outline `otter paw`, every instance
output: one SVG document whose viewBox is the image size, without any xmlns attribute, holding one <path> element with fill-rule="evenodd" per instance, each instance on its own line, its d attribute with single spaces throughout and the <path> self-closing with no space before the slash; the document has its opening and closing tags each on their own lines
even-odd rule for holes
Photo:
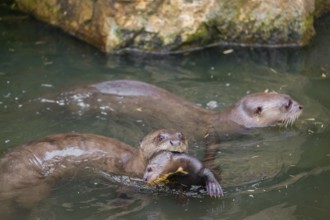
<svg viewBox="0 0 330 220">
<path fill-rule="evenodd" d="M 206 189 L 209 196 L 217 198 L 224 196 L 223 190 L 219 183 L 217 182 L 215 182 L 211 181 L 206 184 Z"/>
</svg>

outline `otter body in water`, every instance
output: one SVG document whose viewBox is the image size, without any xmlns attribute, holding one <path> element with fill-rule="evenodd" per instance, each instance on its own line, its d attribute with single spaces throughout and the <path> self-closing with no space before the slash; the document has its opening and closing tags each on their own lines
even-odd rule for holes
<svg viewBox="0 0 330 220">
<path fill-rule="evenodd" d="M 98 135 L 90 134 L 79 134 L 75 133 L 65 134 L 51 135 L 14 149 L 5 154 L 0 160 L 0 201 L 18 205 L 24 208 L 31 208 L 48 194 L 54 184 L 59 180 L 70 174 L 74 174 L 81 169 L 89 168 L 93 168 L 114 174 L 142 177 L 146 165 L 149 159 L 153 154 L 163 150 L 187 152 L 187 141 L 182 133 L 172 130 L 160 130 L 147 135 L 142 141 L 139 147 L 133 148 L 126 144 L 114 139 Z"/>
<path fill-rule="evenodd" d="M 167 127 L 174 127 L 188 135 L 188 139 L 196 139 L 204 136 L 210 127 L 224 136 L 231 133 L 243 133 L 249 128 L 265 127 L 292 123 L 299 117 L 302 112 L 302 106 L 287 95 L 274 92 L 264 93 L 257 93 L 246 95 L 233 105 L 225 110 L 208 110 L 186 100 L 158 87 L 142 82 L 125 80 L 103 82 L 79 88 L 70 92 L 63 93 L 55 100 L 49 100 L 52 102 L 67 106 L 74 112 L 82 113 L 87 112 L 101 112 L 111 117 L 111 115 L 118 115 L 126 119 L 129 118 L 142 120 L 151 125 L 152 129 L 157 129 Z"/>
<path fill-rule="evenodd" d="M 203 166 L 201 162 L 195 158 L 184 153 L 176 152 L 163 151 L 158 153 L 150 159 L 145 171 L 144 176 L 144 181 L 149 185 L 157 185 L 166 182 L 170 185 L 178 186 L 182 186 L 201 185 L 205 186 L 208 193 L 211 197 L 218 197 L 223 196 L 223 190 L 211 171 Z"/>
</svg>

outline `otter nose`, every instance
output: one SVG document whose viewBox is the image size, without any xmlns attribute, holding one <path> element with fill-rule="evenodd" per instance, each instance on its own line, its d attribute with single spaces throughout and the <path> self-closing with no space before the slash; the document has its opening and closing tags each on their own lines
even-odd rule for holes
<svg viewBox="0 0 330 220">
<path fill-rule="evenodd" d="M 143 179 L 146 183 L 148 180 L 148 176 L 145 174 L 143 178 Z"/>
<path fill-rule="evenodd" d="M 180 143 L 180 141 L 178 140 L 170 140 L 171 147 L 172 146 L 181 144 Z"/>
<path fill-rule="evenodd" d="M 303 109 L 303 106 L 299 105 L 298 109 L 299 107 L 299 110 L 301 110 Z"/>
</svg>

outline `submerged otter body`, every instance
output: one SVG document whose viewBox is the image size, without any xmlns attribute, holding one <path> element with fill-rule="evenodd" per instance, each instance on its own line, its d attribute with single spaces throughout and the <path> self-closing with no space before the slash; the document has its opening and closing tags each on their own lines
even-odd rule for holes
<svg viewBox="0 0 330 220">
<path fill-rule="evenodd" d="M 146 165 L 150 157 L 157 152 L 165 150 L 187 152 L 187 141 L 182 133 L 172 130 L 160 130 L 147 135 L 139 147 L 133 148 L 126 144 L 114 139 L 98 135 L 90 134 L 80 134 L 76 133 L 52 135 L 11 150 L 0 159 L 0 201 L 15 204 L 21 207 L 28 208 L 32 207 L 47 195 L 55 183 L 66 176 L 75 174 L 82 169 L 88 168 L 92 168 L 114 174 L 142 177 Z"/>
<path fill-rule="evenodd" d="M 186 100 L 158 87 L 143 82 L 126 80 L 117 80 L 98 83 L 88 86 L 79 88 L 70 92 L 62 93 L 54 102 L 60 105 L 68 106 L 74 112 L 82 113 L 99 112 L 109 116 L 118 115 L 126 119 L 129 118 L 141 120 L 152 126 L 152 130 L 167 127 L 174 127 L 188 135 L 190 139 L 196 139 L 204 136 L 210 127 L 214 128 L 219 133 L 225 135 L 232 133 L 240 133 L 247 129 L 252 128 L 274 126 L 278 124 L 285 124 L 292 123 L 299 117 L 302 112 L 302 106 L 287 95 L 274 92 L 266 93 L 258 93 L 250 94 L 245 96 L 229 108 L 224 110 L 208 110 Z"/>
<path fill-rule="evenodd" d="M 150 159 L 145 171 L 144 176 L 144 181 L 149 185 L 158 185 L 163 183 L 167 183 L 171 186 L 181 187 L 185 187 L 193 185 L 201 185 L 205 186 L 208 193 L 211 197 L 218 197 L 223 196 L 223 190 L 211 171 L 203 166 L 201 162 L 195 158 L 184 153 L 176 152 L 163 151 L 158 153 Z"/>
</svg>

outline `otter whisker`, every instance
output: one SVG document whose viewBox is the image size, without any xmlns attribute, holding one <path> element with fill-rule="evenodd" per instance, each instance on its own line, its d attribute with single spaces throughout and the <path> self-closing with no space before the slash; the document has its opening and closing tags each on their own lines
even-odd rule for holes
<svg viewBox="0 0 330 220">
<path fill-rule="evenodd" d="M 296 114 L 294 115 L 288 119 L 287 119 L 286 123 L 286 127 L 288 125 L 292 126 L 299 116 L 299 114 Z"/>
<path fill-rule="evenodd" d="M 293 115 L 289 117 L 282 121 L 282 123 L 278 125 L 285 127 L 292 126 L 299 117 L 300 115 L 300 113 L 294 113 L 296 114 L 291 114 Z"/>
<path fill-rule="evenodd" d="M 291 127 L 294 123 L 296 119 L 296 117 L 294 115 L 291 119 L 290 117 L 290 125 Z"/>
<path fill-rule="evenodd" d="M 289 123 L 290 126 L 292 126 L 294 122 L 294 118 L 290 118 Z"/>
<path fill-rule="evenodd" d="M 298 116 L 293 116 L 291 117 L 290 117 L 284 120 L 283 122 L 283 126 L 287 128 L 288 126 L 292 126 L 295 121 L 297 117 Z"/>
<path fill-rule="evenodd" d="M 282 127 L 286 127 L 286 120 L 282 120 L 284 121 L 279 121 L 278 124 L 278 126 Z"/>
</svg>

